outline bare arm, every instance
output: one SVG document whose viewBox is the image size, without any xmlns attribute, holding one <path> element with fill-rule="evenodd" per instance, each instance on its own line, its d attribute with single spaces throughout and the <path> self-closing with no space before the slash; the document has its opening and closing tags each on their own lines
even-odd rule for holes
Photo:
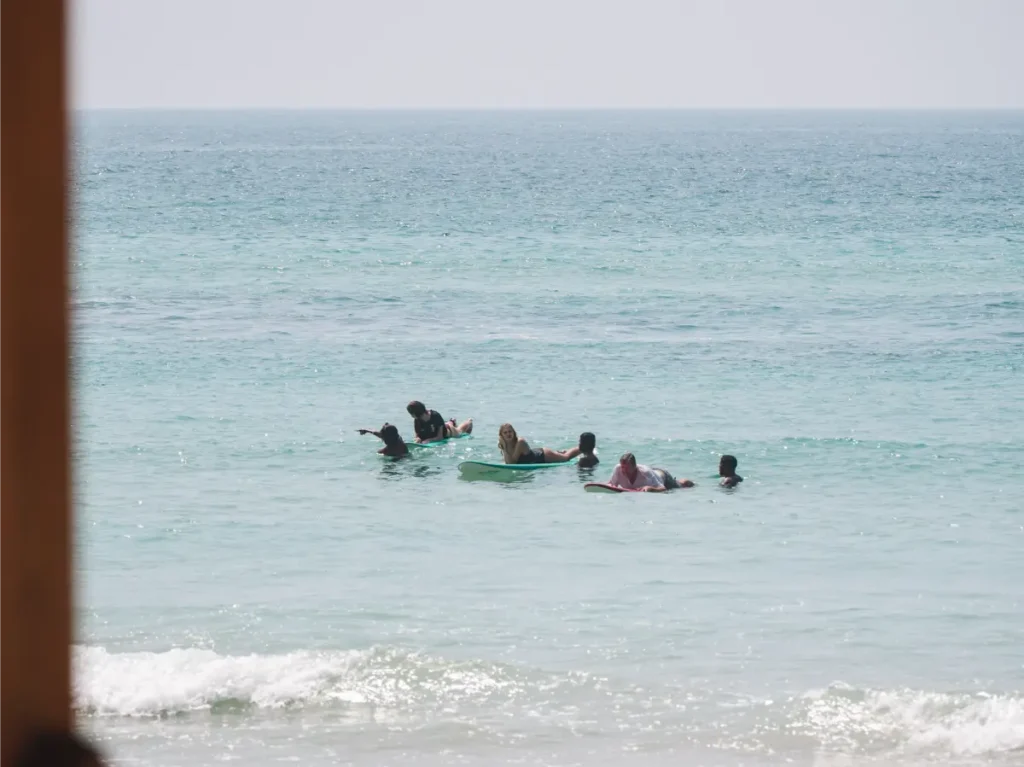
<svg viewBox="0 0 1024 767">
<path fill-rule="evenodd" d="M 361 429 L 356 430 L 361 435 L 371 434 L 379 439 L 381 438 L 379 432 L 367 429 Z"/>
<path fill-rule="evenodd" d="M 524 438 L 519 438 L 515 444 L 510 449 L 503 439 L 499 438 L 498 446 L 502 454 L 505 464 L 513 464 L 517 462 L 519 458 L 529 447 Z"/>
<path fill-rule="evenodd" d="M 530 451 L 530 447 L 525 439 L 520 437 L 517 441 L 513 454 L 514 461 L 518 461 L 520 457 L 524 455 Z"/>
</svg>

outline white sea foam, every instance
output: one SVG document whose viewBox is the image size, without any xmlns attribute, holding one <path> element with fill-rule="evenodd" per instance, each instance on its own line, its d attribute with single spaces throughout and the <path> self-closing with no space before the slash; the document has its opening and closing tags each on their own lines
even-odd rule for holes
<svg viewBox="0 0 1024 767">
<path fill-rule="evenodd" d="M 392 707 L 455 703 L 469 699 L 486 701 L 490 696 L 512 694 L 520 683 L 501 667 L 487 664 L 447 662 L 403 651 L 380 649 L 366 651 L 298 652 L 274 655 L 229 656 L 202 649 L 174 649 L 163 652 L 111 653 L 101 647 L 79 647 L 76 653 L 76 706 L 85 712 L 103 715 L 152 716 L 208 709 L 220 705 L 249 706 L 268 709 L 309 705 L 350 704 L 387 708 Z"/>
<path fill-rule="evenodd" d="M 967 756 L 1024 750 L 1024 696 L 906 690 L 858 690 L 840 684 L 787 702 L 738 707 L 726 705 L 715 692 L 640 688 L 580 674 L 553 674 L 476 661 L 454 661 L 391 648 L 378 648 L 365 651 L 295 652 L 272 655 L 221 655 L 207 649 L 175 649 L 163 652 L 112 653 L 101 647 L 79 647 L 76 652 L 76 705 L 85 713 L 102 716 L 149 717 L 217 709 L 271 709 L 331 706 L 366 712 L 377 721 L 420 716 L 461 721 L 490 719 L 597 733 L 611 731 L 658 732 L 669 741 L 685 732 L 696 741 L 748 751 L 785 750 L 811 739 L 824 752 L 856 754 L 942 754 Z"/>
<path fill-rule="evenodd" d="M 922 751 L 943 753 L 961 756 L 1003 753 L 1024 749 L 1024 697 L 1017 695 L 995 695 L 983 693 L 941 693 L 906 689 L 888 690 L 857 690 L 843 686 L 836 686 L 826 691 L 808 695 L 806 708 L 793 725 L 793 729 L 814 736 L 826 747 L 871 751 L 895 748 L 910 752 Z"/>
</svg>

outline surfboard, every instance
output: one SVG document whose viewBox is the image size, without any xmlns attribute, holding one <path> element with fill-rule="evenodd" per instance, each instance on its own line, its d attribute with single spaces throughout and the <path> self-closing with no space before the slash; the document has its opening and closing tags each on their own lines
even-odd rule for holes
<svg viewBox="0 0 1024 767">
<path fill-rule="evenodd" d="M 526 476 L 529 472 L 563 466 L 576 465 L 572 461 L 561 463 L 524 464 L 508 464 L 495 462 L 473 461 L 463 461 L 458 467 L 462 477 L 466 479 L 510 479 Z"/>
<path fill-rule="evenodd" d="M 458 440 L 471 438 L 472 434 L 464 434 L 456 437 L 452 437 L 437 441 L 428 443 L 407 442 L 407 447 L 421 449 L 432 449 L 449 444 L 454 441 Z"/>
<path fill-rule="evenodd" d="M 611 493 L 634 492 L 641 492 L 638 490 L 624 488 L 606 483 L 586 483 L 584 486 L 584 491 L 592 493 Z"/>
</svg>

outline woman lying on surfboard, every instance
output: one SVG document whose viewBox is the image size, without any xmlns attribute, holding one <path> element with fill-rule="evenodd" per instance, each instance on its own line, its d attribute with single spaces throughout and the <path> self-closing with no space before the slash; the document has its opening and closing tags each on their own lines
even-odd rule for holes
<svg viewBox="0 0 1024 767">
<path fill-rule="evenodd" d="M 532 450 L 524 438 L 519 438 L 512 424 L 506 423 L 499 428 L 499 436 L 498 445 L 506 464 L 527 464 L 560 463 L 566 462 L 580 454 L 579 446 L 565 451 L 558 451 L 545 447 Z"/>
<path fill-rule="evenodd" d="M 608 484 L 631 490 L 639 490 L 649 492 L 661 492 L 672 489 L 693 487 L 694 483 L 690 479 L 685 479 L 680 482 L 664 469 L 652 468 L 637 463 L 635 457 L 631 452 L 626 452 L 620 459 L 618 464 L 614 470 Z"/>
<path fill-rule="evenodd" d="M 400 458 L 408 455 L 408 448 L 398 431 L 397 427 L 386 422 L 379 431 L 374 431 L 366 429 L 358 429 L 358 433 L 362 435 L 371 434 L 384 442 L 385 446 L 377 451 L 379 454 L 396 458 Z"/>
</svg>

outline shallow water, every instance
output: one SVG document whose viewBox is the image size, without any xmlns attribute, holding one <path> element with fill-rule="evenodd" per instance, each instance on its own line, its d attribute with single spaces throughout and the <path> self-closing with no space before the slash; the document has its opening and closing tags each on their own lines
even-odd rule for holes
<svg viewBox="0 0 1024 767">
<path fill-rule="evenodd" d="M 118 763 L 155 765 L 296 762 L 322 764 L 1014 764 L 1024 749 L 1023 611 L 1024 347 L 1024 114 L 606 113 L 112 113 L 78 116 L 75 290 L 80 639 L 75 655 L 81 724 Z M 462 481 L 460 459 L 497 460 L 497 426 L 506 420 L 534 445 L 569 447 L 583 430 L 596 432 L 602 464 L 592 476 L 567 465 L 512 483 Z M 373 455 L 379 443 L 354 431 L 391 421 L 413 436 L 404 403 L 416 397 L 448 417 L 475 419 L 474 438 L 394 464 Z M 621 451 L 697 481 L 696 489 L 657 496 L 584 494 L 582 482 L 606 479 Z M 736 454 L 746 482 L 734 493 L 714 486 L 719 454 Z"/>
</svg>

